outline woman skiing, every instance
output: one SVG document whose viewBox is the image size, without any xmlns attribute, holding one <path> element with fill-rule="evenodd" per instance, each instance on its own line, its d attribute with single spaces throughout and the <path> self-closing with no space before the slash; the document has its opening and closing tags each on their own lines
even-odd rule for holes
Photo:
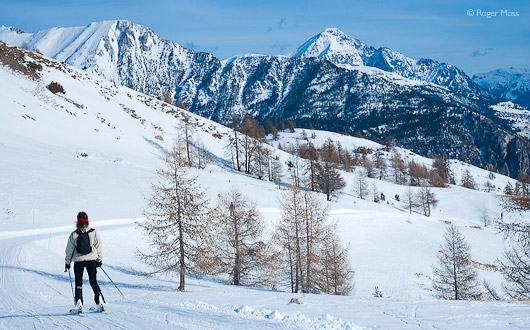
<svg viewBox="0 0 530 330">
<path fill-rule="evenodd" d="M 79 212 L 77 216 L 76 230 L 70 234 L 66 248 L 65 267 L 65 271 L 70 269 L 70 265 L 73 260 L 74 264 L 75 284 L 75 298 L 76 306 L 73 312 L 80 313 L 83 311 L 83 298 L 82 294 L 83 274 L 85 267 L 89 277 L 89 281 L 94 293 L 94 299 L 97 306 L 97 310 L 101 313 L 104 309 L 104 300 L 102 296 L 96 280 L 96 268 L 102 266 L 102 246 L 99 234 L 93 229 L 89 227 L 88 217 L 85 212 Z"/>
</svg>

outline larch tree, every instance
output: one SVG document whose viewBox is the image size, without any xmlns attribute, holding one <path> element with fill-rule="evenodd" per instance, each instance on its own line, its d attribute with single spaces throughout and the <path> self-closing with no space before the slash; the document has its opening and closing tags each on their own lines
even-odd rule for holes
<svg viewBox="0 0 530 330">
<path fill-rule="evenodd" d="M 461 186 L 470 189 L 476 189 L 476 184 L 473 176 L 469 170 L 470 169 L 466 169 L 462 174 L 461 182 Z"/>
<path fill-rule="evenodd" d="M 369 187 L 367 174 L 365 169 L 363 168 L 358 168 L 355 174 L 353 185 L 354 189 L 353 190 L 355 195 L 360 198 L 362 199 L 366 199 L 366 198 L 369 193 Z"/>
<path fill-rule="evenodd" d="M 354 285 L 353 280 L 354 272 L 349 262 L 348 251 L 340 242 L 336 234 L 336 225 L 331 225 L 325 239 L 321 253 L 320 264 L 321 262 L 321 271 L 318 280 L 319 287 L 324 293 L 338 295 L 348 295 L 352 293 L 354 289 Z"/>
<path fill-rule="evenodd" d="M 318 152 L 314 146 L 310 141 L 309 143 L 300 145 L 299 151 L 300 157 L 306 160 L 305 168 L 307 175 L 306 174 L 305 186 L 309 188 L 312 192 L 317 190 L 316 179 L 316 169 L 318 162 L 319 157 Z"/>
<path fill-rule="evenodd" d="M 530 225 L 527 223 L 502 223 L 498 225 L 506 239 L 510 237 L 510 242 L 504 256 L 499 262 L 501 266 L 502 273 L 506 281 L 503 285 L 504 290 L 511 299 L 526 300 L 530 299 Z"/>
<path fill-rule="evenodd" d="M 325 238 L 329 229 L 327 227 L 326 222 L 329 212 L 328 208 L 323 206 L 319 200 L 317 194 L 307 191 L 303 191 L 303 220 L 305 239 L 304 244 L 305 248 L 304 252 L 305 270 L 305 280 L 302 284 L 302 291 L 307 293 L 312 292 L 317 292 L 317 281 L 316 279 L 321 272 L 319 262 L 321 248 L 325 243 Z"/>
<path fill-rule="evenodd" d="M 204 241 L 204 233 L 208 232 L 208 223 L 205 219 L 208 208 L 208 202 L 201 187 L 197 182 L 196 177 L 189 176 L 187 165 L 182 164 L 181 157 L 183 156 L 181 152 L 186 147 L 177 142 L 165 156 L 165 167 L 157 171 L 158 177 L 158 182 L 152 185 L 152 193 L 148 200 L 148 206 L 144 212 L 146 220 L 138 223 L 150 242 L 152 247 L 150 252 L 139 252 L 140 258 L 155 269 L 154 273 L 158 272 L 179 271 L 179 291 L 185 291 L 185 274 L 194 270 L 202 250 Z"/>
<path fill-rule="evenodd" d="M 270 178 L 269 180 L 273 182 L 277 185 L 279 190 L 281 188 L 281 184 L 284 173 L 283 172 L 283 166 L 281 160 L 279 156 L 275 154 L 271 154 L 270 161 L 269 169 L 270 173 Z"/>
<path fill-rule="evenodd" d="M 444 241 L 437 256 L 437 262 L 433 267 L 433 289 L 438 297 L 444 299 L 464 300 L 477 299 L 480 295 L 478 291 L 477 277 L 477 273 L 471 261 L 470 248 L 464 238 L 456 227 L 452 224 L 446 228 L 444 235 Z"/>
<path fill-rule="evenodd" d="M 409 214 L 412 214 L 412 210 L 416 208 L 419 205 L 417 201 L 416 195 L 411 188 L 409 186 L 403 195 L 402 202 L 402 204 L 405 208 L 409 210 Z"/>
<path fill-rule="evenodd" d="M 405 162 L 404 161 L 398 152 L 394 152 L 391 159 L 391 163 L 392 173 L 394 178 L 394 182 L 397 184 L 401 185 L 405 184 L 406 180 L 405 174 L 406 170 Z"/>
<path fill-rule="evenodd" d="M 316 177 L 316 181 L 320 191 L 326 194 L 327 201 L 330 201 L 332 197 L 336 196 L 338 193 L 345 185 L 344 181 L 338 170 L 338 162 L 339 160 L 338 153 L 331 139 L 328 139 L 321 148 L 320 153 L 320 162 L 317 167 Z"/>
<path fill-rule="evenodd" d="M 283 194 L 280 201 L 282 212 L 282 217 L 277 226 L 275 236 L 284 252 L 285 258 L 285 262 L 288 268 L 292 292 L 296 293 L 300 291 L 304 280 L 303 253 L 303 248 L 305 244 L 304 225 L 304 203 L 303 196 L 295 180 L 293 180 L 293 184 L 288 188 L 287 192 Z"/>
<path fill-rule="evenodd" d="M 375 167 L 376 171 L 376 175 L 379 180 L 383 180 L 386 176 L 386 170 L 387 166 L 386 162 L 383 157 L 383 153 L 379 150 L 378 150 L 374 153 L 373 158 L 373 163 Z"/>
<path fill-rule="evenodd" d="M 301 191 L 297 186 L 290 186 L 288 191 L 282 198 L 282 219 L 277 227 L 276 237 L 282 248 L 284 256 L 284 264 L 290 279 L 292 292 L 316 293 L 323 292 L 334 294 L 348 294 L 351 290 L 351 277 L 352 273 L 348 261 L 347 250 L 342 247 L 336 235 L 336 226 L 331 226 L 327 223 L 328 209 L 322 205 L 317 194 L 309 191 Z"/>
<path fill-rule="evenodd" d="M 250 201 L 237 189 L 233 188 L 228 192 L 221 195 L 216 206 L 210 214 L 211 226 L 212 230 L 209 235 L 211 251 L 206 258 L 211 261 L 206 263 L 211 273 L 218 274 L 230 274 L 231 283 L 235 285 L 257 285 L 265 282 L 267 272 L 266 261 L 269 257 L 267 250 L 268 245 L 262 239 L 264 227 L 261 216 L 254 203 Z"/>
<path fill-rule="evenodd" d="M 421 209 L 424 215 L 428 217 L 429 217 L 431 213 L 431 209 L 437 206 L 438 202 L 435 195 L 430 189 L 430 188 L 424 185 L 423 185 L 419 191 L 417 192 L 416 199 L 418 205 Z"/>
</svg>

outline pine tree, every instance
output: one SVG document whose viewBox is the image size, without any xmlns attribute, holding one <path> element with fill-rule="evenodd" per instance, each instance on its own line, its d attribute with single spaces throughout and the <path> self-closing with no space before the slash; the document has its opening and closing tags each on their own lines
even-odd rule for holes
<svg viewBox="0 0 530 330">
<path fill-rule="evenodd" d="M 181 151 L 186 148 L 177 142 L 166 155 L 165 162 L 165 167 L 157 171 L 159 182 L 152 185 L 152 194 L 148 200 L 148 208 L 143 212 L 147 220 L 138 223 L 151 243 L 152 253 L 139 252 L 141 259 L 149 265 L 155 268 L 154 272 L 179 271 L 179 291 L 185 291 L 185 273 L 194 270 L 202 248 L 204 238 L 203 233 L 208 232 L 206 217 L 208 206 L 202 188 L 196 181 L 196 177 L 191 177 L 187 172 L 187 166 L 182 164 Z"/>
<path fill-rule="evenodd" d="M 444 235 L 444 242 L 437 256 L 437 264 L 433 265 L 433 288 L 439 298 L 445 299 L 464 300 L 475 299 L 479 297 L 477 286 L 477 273 L 471 262 L 470 247 L 455 226 L 452 224 L 446 228 Z"/>
</svg>

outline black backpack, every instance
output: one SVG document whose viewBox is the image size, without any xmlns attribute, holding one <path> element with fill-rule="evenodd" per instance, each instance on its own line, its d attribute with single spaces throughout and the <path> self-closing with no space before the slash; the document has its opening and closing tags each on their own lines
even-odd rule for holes
<svg viewBox="0 0 530 330">
<path fill-rule="evenodd" d="M 94 229 L 90 229 L 89 231 L 85 232 L 78 232 L 79 235 L 77 239 L 77 244 L 76 249 L 79 254 L 84 255 L 89 254 L 91 251 L 91 247 L 89 235 L 90 232 L 94 231 Z"/>
</svg>

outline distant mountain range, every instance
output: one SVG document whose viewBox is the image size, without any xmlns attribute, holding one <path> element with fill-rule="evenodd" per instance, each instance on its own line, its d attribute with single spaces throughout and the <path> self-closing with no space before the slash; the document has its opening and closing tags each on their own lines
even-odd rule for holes
<svg viewBox="0 0 530 330">
<path fill-rule="evenodd" d="M 170 91 L 176 100 L 182 101 L 190 111 L 222 123 L 230 123 L 233 118 L 248 114 L 261 121 L 282 119 L 295 121 L 302 126 L 310 124 L 316 128 L 353 134 L 358 131 L 373 139 L 381 140 L 389 136 L 395 137 L 396 142 L 421 154 L 447 152 L 450 156 L 483 167 L 493 165 L 501 172 L 514 177 L 530 169 L 530 142 L 516 133 L 521 130 L 491 107 L 502 99 L 496 94 L 479 86 L 461 70 L 451 65 L 428 59 L 415 60 L 386 48 L 375 49 L 347 36 L 337 29 L 327 29 L 305 43 L 290 56 L 245 55 L 222 61 L 211 54 L 187 49 L 176 43 L 161 39 L 149 28 L 127 21 L 106 21 L 73 28 L 54 28 L 33 34 L 25 33 L 13 28 L 0 27 L 0 39 L 8 44 L 22 46 L 112 80 L 149 95 L 158 96 L 165 90 Z"/>
<path fill-rule="evenodd" d="M 511 67 L 507 69 L 499 69 L 484 73 L 473 75 L 473 81 L 492 94 L 500 98 L 508 101 L 512 101 L 530 109 L 530 69 L 519 69 Z"/>
</svg>

